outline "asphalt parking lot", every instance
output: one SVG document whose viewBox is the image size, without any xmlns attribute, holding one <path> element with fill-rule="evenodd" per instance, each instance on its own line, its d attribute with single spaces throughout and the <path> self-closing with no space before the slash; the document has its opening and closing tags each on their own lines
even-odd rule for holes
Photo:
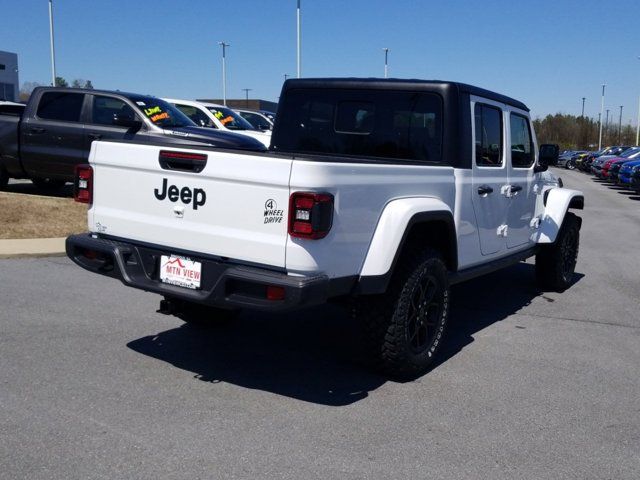
<svg viewBox="0 0 640 480">
<path fill-rule="evenodd" d="M 640 479 L 640 253 L 640 195 L 603 185 L 580 172 L 559 170 L 566 186 L 584 190 L 586 201 L 576 284 L 563 294 L 537 291 L 530 262 L 455 287 L 448 342 L 441 362 L 429 373 L 410 383 L 390 382 L 362 368 L 355 324 L 337 307 L 325 306 L 286 315 L 244 314 L 237 323 L 205 331 L 182 325 L 180 320 L 155 313 L 159 297 L 130 289 L 116 281 L 92 275 L 63 258 L 0 260 L 0 478 L 262 478 L 615 479 Z"/>
</svg>

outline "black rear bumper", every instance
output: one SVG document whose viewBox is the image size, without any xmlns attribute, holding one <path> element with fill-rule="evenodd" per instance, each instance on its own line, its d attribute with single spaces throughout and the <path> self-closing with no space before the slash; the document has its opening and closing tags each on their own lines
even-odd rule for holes
<svg viewBox="0 0 640 480">
<path fill-rule="evenodd" d="M 234 308 L 249 308 L 263 310 L 279 311 L 324 303 L 332 293 L 328 277 L 323 275 L 313 276 L 292 276 L 285 273 L 262 268 L 232 264 L 226 261 L 199 256 L 195 253 L 186 253 L 154 246 L 145 246 L 117 240 L 95 237 L 89 233 L 69 236 L 66 241 L 66 252 L 69 258 L 80 266 L 89 271 L 121 280 L 125 285 L 170 297 L 203 304 Z M 201 279 L 201 288 L 197 290 L 162 283 L 159 278 L 160 256 L 171 254 L 183 255 L 202 263 Z M 281 300 L 268 300 L 266 294 L 267 286 L 283 287 L 285 297 Z"/>
</svg>

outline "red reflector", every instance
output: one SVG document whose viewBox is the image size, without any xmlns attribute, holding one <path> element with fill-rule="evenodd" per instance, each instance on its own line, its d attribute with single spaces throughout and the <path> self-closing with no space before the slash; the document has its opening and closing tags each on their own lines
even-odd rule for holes
<svg viewBox="0 0 640 480">
<path fill-rule="evenodd" d="M 278 286 L 267 286 L 266 295 L 267 299 L 271 301 L 285 300 L 285 288 Z"/>
<path fill-rule="evenodd" d="M 313 228 L 311 224 L 306 222 L 297 221 L 293 223 L 293 232 L 299 234 L 309 234 L 313 233 Z"/>
<path fill-rule="evenodd" d="M 76 201 L 82 203 L 90 203 L 91 198 L 90 196 L 90 192 L 86 190 L 79 190 L 75 198 Z"/>
<path fill-rule="evenodd" d="M 90 250 L 83 250 L 82 252 L 84 257 L 88 259 L 95 259 L 98 257 L 98 253 L 96 251 Z"/>
<path fill-rule="evenodd" d="M 177 159 L 181 159 L 199 161 L 207 161 L 207 155 L 187 152 L 167 151 L 160 151 L 160 157 Z"/>
</svg>

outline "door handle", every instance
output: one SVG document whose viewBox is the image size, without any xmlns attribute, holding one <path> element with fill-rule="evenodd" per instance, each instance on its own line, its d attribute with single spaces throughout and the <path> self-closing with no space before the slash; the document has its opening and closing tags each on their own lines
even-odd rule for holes
<svg viewBox="0 0 640 480">
<path fill-rule="evenodd" d="M 43 128 L 36 127 L 32 127 L 29 129 L 29 133 L 34 134 L 42 134 L 46 132 L 47 131 Z"/>
<path fill-rule="evenodd" d="M 103 135 L 94 133 L 89 133 L 88 136 L 91 140 L 99 140 L 103 137 L 101 136 Z"/>
<path fill-rule="evenodd" d="M 196 153 L 169 151 L 161 150 L 159 156 L 159 163 L 162 169 L 199 173 L 203 170 L 207 163 L 207 155 Z"/>
<path fill-rule="evenodd" d="M 514 195 L 521 191 L 523 188 L 522 186 L 518 185 L 512 185 L 510 188 L 510 193 Z"/>
<path fill-rule="evenodd" d="M 487 185 L 481 185 L 477 190 L 479 195 L 485 195 L 493 193 L 493 188 Z"/>
</svg>

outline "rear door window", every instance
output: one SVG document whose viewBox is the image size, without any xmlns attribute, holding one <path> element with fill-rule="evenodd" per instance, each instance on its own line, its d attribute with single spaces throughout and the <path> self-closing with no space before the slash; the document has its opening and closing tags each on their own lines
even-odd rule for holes
<svg viewBox="0 0 640 480">
<path fill-rule="evenodd" d="M 442 98 L 435 93 L 403 91 L 328 89 L 296 89 L 288 91 L 279 115 L 282 120 L 272 142 L 273 148 L 278 151 L 393 159 L 433 162 L 442 162 Z"/>
<path fill-rule="evenodd" d="M 81 114 L 84 98 L 84 94 L 80 93 L 60 92 L 46 92 L 41 97 L 37 112 L 37 116 L 42 119 L 55 120 L 73 122 L 78 122 Z"/>
<path fill-rule="evenodd" d="M 476 165 L 483 167 L 501 167 L 503 164 L 503 147 L 502 109 L 484 104 L 476 103 L 474 108 L 475 128 L 475 155 Z"/>
</svg>

